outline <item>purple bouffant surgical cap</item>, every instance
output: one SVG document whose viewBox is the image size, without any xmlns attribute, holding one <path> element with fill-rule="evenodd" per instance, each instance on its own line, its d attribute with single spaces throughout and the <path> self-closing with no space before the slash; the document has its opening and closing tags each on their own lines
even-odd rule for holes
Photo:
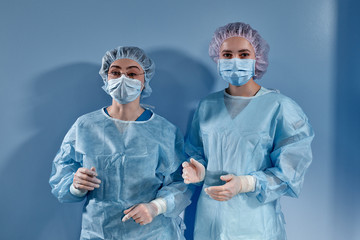
<svg viewBox="0 0 360 240">
<path fill-rule="evenodd" d="M 242 37 L 249 41 L 253 47 L 255 51 L 256 58 L 255 73 L 254 79 L 260 79 L 265 73 L 267 69 L 268 65 L 268 58 L 269 46 L 265 40 L 260 36 L 260 34 L 249 25 L 241 22 L 237 22 L 231 23 L 217 29 L 214 34 L 211 42 L 209 46 L 209 54 L 212 59 L 217 62 L 219 58 L 220 47 L 225 40 L 232 37 Z"/>
</svg>

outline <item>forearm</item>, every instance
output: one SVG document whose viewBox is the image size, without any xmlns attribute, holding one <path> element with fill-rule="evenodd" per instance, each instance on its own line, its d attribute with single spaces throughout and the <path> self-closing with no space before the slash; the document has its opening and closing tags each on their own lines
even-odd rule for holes
<svg viewBox="0 0 360 240">
<path fill-rule="evenodd" d="M 158 215 L 166 212 L 167 210 L 167 203 L 165 199 L 163 198 L 157 198 L 153 200 L 149 203 L 153 203 L 156 206 L 157 210 L 157 214 L 155 215 Z"/>
<path fill-rule="evenodd" d="M 85 195 L 81 196 L 75 195 L 70 192 L 70 188 L 72 184 L 73 174 L 68 174 L 59 179 L 58 179 L 54 176 L 50 178 L 50 184 L 52 188 L 52 194 L 56 197 L 57 197 L 60 202 L 78 202 L 83 200 Z"/>
<path fill-rule="evenodd" d="M 166 210 L 163 214 L 168 217 L 173 217 L 177 216 L 191 203 L 190 199 L 192 194 L 190 190 L 186 184 L 182 182 L 178 181 L 179 182 L 173 182 L 170 184 L 161 188 L 157 194 L 157 198 L 162 198 L 166 203 Z"/>
<path fill-rule="evenodd" d="M 284 176 L 275 175 L 272 171 L 277 172 L 279 171 L 275 168 L 271 168 L 264 171 L 258 171 L 251 174 L 256 178 L 256 182 L 254 191 L 247 194 L 248 196 L 255 197 L 262 203 L 267 203 L 275 200 L 283 196 L 298 197 L 299 187 L 295 193 L 288 181 L 284 180 Z"/>
</svg>

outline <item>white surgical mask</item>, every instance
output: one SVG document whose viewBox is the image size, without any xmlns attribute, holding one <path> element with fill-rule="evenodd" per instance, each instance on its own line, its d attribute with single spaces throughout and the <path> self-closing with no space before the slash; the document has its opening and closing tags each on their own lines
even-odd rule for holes
<svg viewBox="0 0 360 240">
<path fill-rule="evenodd" d="M 114 99 L 119 103 L 122 104 L 126 104 L 133 101 L 141 94 L 141 90 L 142 84 L 140 80 L 134 79 L 129 78 L 124 75 L 126 74 L 121 74 L 123 75 L 119 78 L 108 80 L 103 87 L 104 90 Z"/>
<path fill-rule="evenodd" d="M 219 59 L 218 62 L 218 67 L 219 75 L 226 81 L 233 85 L 237 86 L 241 86 L 247 83 L 255 74 L 255 65 L 256 61 L 253 59 L 245 59 L 233 58 L 231 59 Z"/>
</svg>

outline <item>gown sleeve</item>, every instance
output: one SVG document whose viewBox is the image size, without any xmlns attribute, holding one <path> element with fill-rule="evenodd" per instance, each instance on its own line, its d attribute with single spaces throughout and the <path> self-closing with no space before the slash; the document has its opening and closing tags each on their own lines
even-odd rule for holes
<svg viewBox="0 0 360 240">
<path fill-rule="evenodd" d="M 76 135 L 76 122 L 68 132 L 65 137 L 58 152 L 55 157 L 53 161 L 52 170 L 49 182 L 52 189 L 51 191 L 54 196 L 57 197 L 60 202 L 78 202 L 84 200 L 85 196 L 81 197 L 77 197 L 70 193 L 70 187 L 73 181 L 74 175 L 78 168 L 82 167 L 82 155 L 75 151 Z"/>
<path fill-rule="evenodd" d="M 249 196 L 255 196 L 260 202 L 265 203 L 273 201 L 283 196 L 298 197 L 303 184 L 305 173 L 312 160 L 311 142 L 314 136 L 313 130 L 301 108 L 293 101 L 289 99 L 279 106 L 274 123 L 274 138 L 273 147 L 270 153 L 271 167 L 264 170 L 251 173 L 256 179 L 256 184 L 255 191 L 247 194 Z"/>
<path fill-rule="evenodd" d="M 200 106 L 201 108 L 201 104 L 200 102 L 199 106 L 195 112 L 194 115 L 189 131 L 189 133 L 186 140 L 185 149 L 186 154 L 192 158 L 193 158 L 199 162 L 206 168 L 207 164 L 204 152 L 203 143 L 202 138 L 200 133 L 199 112 L 201 111 Z"/>
<path fill-rule="evenodd" d="M 159 169 L 163 176 L 164 177 L 162 186 L 159 190 L 156 197 L 159 198 L 164 198 L 167 204 L 167 209 L 163 216 L 170 217 L 177 217 L 191 202 L 190 200 L 192 193 L 188 186 L 184 183 L 181 175 L 182 171 L 181 165 L 185 160 L 184 147 L 184 143 L 183 136 L 177 128 L 176 136 L 174 140 L 170 141 L 172 147 L 171 147 L 166 150 L 162 150 L 160 154 L 160 163 Z"/>
</svg>

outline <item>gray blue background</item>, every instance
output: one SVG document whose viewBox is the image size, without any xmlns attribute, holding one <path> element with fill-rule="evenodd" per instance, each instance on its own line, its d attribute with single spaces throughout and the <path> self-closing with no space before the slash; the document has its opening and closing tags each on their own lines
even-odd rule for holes
<svg viewBox="0 0 360 240">
<path fill-rule="evenodd" d="M 15 0 L 0 2 L 0 184 L 0 239 L 78 239 L 80 231 L 81 204 L 61 204 L 51 195 L 48 183 L 52 160 L 66 132 L 78 116 L 110 104 L 111 100 L 101 88 L 102 82 L 98 72 L 103 54 L 108 50 L 120 45 L 133 45 L 142 47 L 157 63 L 157 73 L 152 81 L 153 95 L 144 102 L 155 107 L 155 111 L 180 127 L 184 134 L 199 99 L 214 91 L 224 88 L 225 84 L 218 78 L 215 65 L 208 56 L 208 44 L 215 29 L 229 22 L 242 21 L 249 23 L 266 39 L 271 47 L 268 72 L 259 82 L 262 86 L 278 89 L 295 100 L 307 114 L 315 130 L 316 135 L 313 145 L 314 160 L 306 176 L 303 190 L 299 199 L 283 198 L 282 203 L 289 240 L 318 239 L 360 239 L 359 173 L 360 165 L 359 153 L 360 143 L 360 73 L 360 27 L 359 3 L 354 0 L 305 0 L 301 1 L 277 0 L 172 1 L 168 0 L 99 1 L 89 0 L 67 1 L 24 1 Z M 187 238 L 192 240 L 194 205 L 186 211 L 185 218 L 188 225 Z"/>
</svg>

